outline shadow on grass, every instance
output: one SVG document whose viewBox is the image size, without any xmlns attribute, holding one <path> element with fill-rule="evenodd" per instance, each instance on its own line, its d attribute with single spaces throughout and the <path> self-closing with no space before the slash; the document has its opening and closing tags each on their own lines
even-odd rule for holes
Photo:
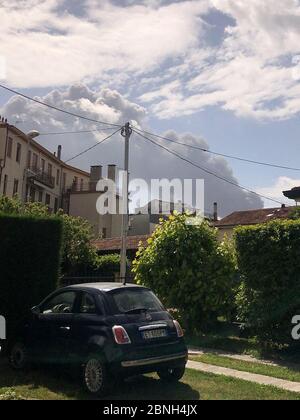
<svg viewBox="0 0 300 420">
<path fill-rule="evenodd" d="M 80 385 L 80 380 L 77 375 L 71 374 L 58 368 L 35 368 L 22 372 L 16 372 L 12 370 L 4 362 L 0 366 L 0 388 L 11 388 L 26 398 L 39 399 L 69 399 L 88 400 L 95 399 L 85 392 L 84 392 Z M 116 386 L 112 395 L 108 395 L 104 400 L 199 400 L 199 392 L 193 389 L 188 385 L 183 383 L 171 384 L 167 385 L 156 379 L 155 375 L 147 376 L 138 376 L 121 382 Z"/>
</svg>

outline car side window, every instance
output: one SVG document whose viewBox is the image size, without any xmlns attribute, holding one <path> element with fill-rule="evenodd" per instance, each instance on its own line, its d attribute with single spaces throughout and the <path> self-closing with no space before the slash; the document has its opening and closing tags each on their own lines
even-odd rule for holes
<svg viewBox="0 0 300 420">
<path fill-rule="evenodd" d="M 97 313 L 95 301 L 94 297 L 91 294 L 87 293 L 83 293 L 82 296 L 79 312 L 83 314 L 95 314 Z"/>
<path fill-rule="evenodd" d="M 42 313 L 45 314 L 68 314 L 73 312 L 73 309 L 76 297 L 76 293 L 71 291 L 69 292 L 65 292 L 55 296 L 55 297 L 49 300 L 42 308 Z"/>
</svg>

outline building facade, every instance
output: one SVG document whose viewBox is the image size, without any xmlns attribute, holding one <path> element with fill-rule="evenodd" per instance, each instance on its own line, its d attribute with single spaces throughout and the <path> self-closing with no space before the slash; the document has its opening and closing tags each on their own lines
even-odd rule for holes
<svg viewBox="0 0 300 420">
<path fill-rule="evenodd" d="M 50 211 L 57 211 L 60 207 L 69 212 L 70 189 L 76 184 L 79 188 L 90 181 L 90 177 L 89 173 L 68 165 L 61 160 L 61 147 L 59 147 L 57 153 L 53 154 L 34 140 L 31 135 L 27 135 L 14 126 L 10 125 L 6 121 L 0 120 L 0 196 L 5 196 L 12 197 L 17 195 L 23 202 L 28 201 L 33 201 L 42 203 L 48 206 Z"/>
<path fill-rule="evenodd" d="M 91 174 L 90 181 L 82 185 L 74 184 L 70 191 L 68 191 L 70 204 L 69 207 L 69 214 L 76 217 L 80 217 L 86 219 L 92 225 L 95 237 L 102 239 L 120 237 L 122 230 L 122 216 L 118 210 L 116 214 L 110 214 L 100 215 L 97 211 L 97 202 L 102 192 L 97 191 L 97 185 L 99 180 L 103 179 L 102 166 L 93 166 L 91 169 Z M 117 169 L 115 165 L 108 165 L 106 178 L 117 184 Z M 117 193 L 116 200 L 116 209 L 118 209 L 122 206 L 122 197 Z"/>
</svg>

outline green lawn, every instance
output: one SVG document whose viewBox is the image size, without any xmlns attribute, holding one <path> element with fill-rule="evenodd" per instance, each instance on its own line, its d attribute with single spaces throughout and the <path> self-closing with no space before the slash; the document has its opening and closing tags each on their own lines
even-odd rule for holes
<svg viewBox="0 0 300 420">
<path fill-rule="evenodd" d="M 197 347 L 221 350 L 238 354 L 248 354 L 257 357 L 261 357 L 261 350 L 259 346 L 254 339 L 250 339 L 242 338 L 240 336 L 238 327 L 224 322 L 220 322 L 216 328 L 208 333 L 195 335 L 191 337 L 186 337 L 186 340 L 189 345 Z"/>
<path fill-rule="evenodd" d="M 279 390 L 275 388 L 258 385 L 244 381 L 188 370 L 182 382 L 178 384 L 166 386 L 153 375 L 136 377 L 119 385 L 115 391 L 114 395 L 110 395 L 107 399 L 114 400 L 195 400 L 201 399 L 206 400 L 300 400 L 300 394 L 296 394 Z M 89 396 L 81 390 L 76 380 L 65 373 L 60 373 L 56 370 L 34 370 L 26 372 L 13 372 L 5 365 L 0 365 L 0 396 L 8 391 L 13 391 L 19 396 L 30 399 L 57 400 L 76 400 L 89 399 Z"/>
<path fill-rule="evenodd" d="M 300 364 L 300 358 L 299 349 L 289 349 L 285 348 L 280 350 L 262 348 L 254 338 L 247 338 L 241 337 L 239 329 L 237 325 L 224 322 L 219 322 L 217 326 L 208 333 L 195 335 L 186 337 L 186 341 L 188 345 L 196 347 L 222 351 L 237 354 L 246 354 L 258 358 L 281 361 L 291 363 Z"/>
<path fill-rule="evenodd" d="M 190 360 L 196 361 L 217 366 L 219 366 L 252 373 L 264 375 L 277 378 L 291 381 L 296 382 L 300 382 L 300 373 L 299 369 L 295 369 L 290 367 L 281 367 L 266 365 L 261 364 L 253 362 L 241 361 L 220 356 L 213 354 L 208 353 L 200 356 L 191 356 Z"/>
</svg>

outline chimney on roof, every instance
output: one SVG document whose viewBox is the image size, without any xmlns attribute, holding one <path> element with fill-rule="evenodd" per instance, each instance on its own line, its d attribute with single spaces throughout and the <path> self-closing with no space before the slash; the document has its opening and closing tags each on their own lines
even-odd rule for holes
<svg viewBox="0 0 300 420">
<path fill-rule="evenodd" d="M 216 223 L 218 220 L 218 204 L 216 201 L 214 204 L 214 210 L 213 219 Z"/>
<path fill-rule="evenodd" d="M 90 181 L 93 182 L 97 183 L 101 178 L 102 180 L 102 166 L 98 165 L 99 166 L 91 166 L 90 175 Z"/>
<path fill-rule="evenodd" d="M 57 151 L 57 157 L 60 161 L 61 160 L 62 152 L 62 147 L 63 146 L 59 145 Z"/>
<path fill-rule="evenodd" d="M 116 182 L 116 165 L 111 164 L 109 165 L 108 166 L 108 179 L 112 180 L 112 181 Z"/>
</svg>

